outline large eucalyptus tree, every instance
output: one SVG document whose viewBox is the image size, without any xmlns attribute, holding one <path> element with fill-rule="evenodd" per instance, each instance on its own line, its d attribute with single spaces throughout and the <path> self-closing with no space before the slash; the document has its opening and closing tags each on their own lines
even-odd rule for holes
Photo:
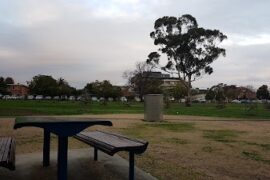
<svg viewBox="0 0 270 180">
<path fill-rule="evenodd" d="M 157 65 L 163 70 L 171 73 L 175 73 L 179 79 L 187 89 L 186 105 L 189 106 L 191 105 L 191 83 L 204 74 L 210 74 L 213 72 L 213 68 L 209 65 L 221 55 L 225 56 L 225 49 L 219 47 L 219 44 L 228 37 L 218 30 L 214 30 L 206 29 L 199 27 L 196 20 L 193 16 L 187 14 L 180 17 L 173 17 L 165 16 L 156 20 L 154 26 L 154 31 L 150 33 L 151 38 L 154 40 L 154 44 L 161 46 L 158 50 L 162 53 L 166 54 L 168 58 L 165 66 L 160 65 L 160 54 L 157 52 L 153 52 L 148 55 L 147 63 L 151 63 Z"/>
</svg>

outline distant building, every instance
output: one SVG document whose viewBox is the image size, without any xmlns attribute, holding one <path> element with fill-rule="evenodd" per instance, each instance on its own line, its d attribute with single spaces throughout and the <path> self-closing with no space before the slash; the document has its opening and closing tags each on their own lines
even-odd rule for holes
<svg viewBox="0 0 270 180">
<path fill-rule="evenodd" d="M 160 79 L 162 82 L 161 87 L 164 88 L 171 88 L 176 86 L 178 84 L 182 82 L 179 79 L 179 78 L 172 77 L 168 74 L 163 74 L 160 72 L 143 72 L 143 77 L 149 78 L 153 78 Z"/>
<path fill-rule="evenodd" d="M 11 95 L 16 96 L 25 96 L 29 94 L 29 89 L 26 85 L 18 84 L 8 84 L 8 86 L 7 90 Z"/>
</svg>

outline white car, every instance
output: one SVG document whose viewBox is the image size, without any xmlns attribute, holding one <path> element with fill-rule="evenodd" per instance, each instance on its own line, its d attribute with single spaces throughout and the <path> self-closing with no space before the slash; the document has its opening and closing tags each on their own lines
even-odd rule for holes
<svg viewBox="0 0 270 180">
<path fill-rule="evenodd" d="M 141 99 L 139 97 L 135 97 L 134 100 L 137 102 L 141 102 Z"/>
<path fill-rule="evenodd" d="M 58 96 L 54 96 L 53 99 L 55 100 L 59 100 L 61 98 Z"/>
<path fill-rule="evenodd" d="M 1 98 L 7 100 L 11 99 L 11 96 L 7 95 L 5 95 Z"/>
<path fill-rule="evenodd" d="M 27 98 L 29 100 L 33 100 L 34 98 L 34 96 L 32 95 L 28 95 Z"/>
<path fill-rule="evenodd" d="M 120 97 L 120 101 L 123 102 L 127 102 L 127 98 L 125 97 Z"/>
<path fill-rule="evenodd" d="M 51 100 L 52 99 L 51 96 L 46 96 L 45 99 L 47 100 Z"/>
<path fill-rule="evenodd" d="M 75 96 L 71 96 L 67 99 L 71 101 L 75 100 Z"/>
<path fill-rule="evenodd" d="M 242 102 L 236 99 L 231 101 L 233 102 L 232 103 L 240 104 Z"/>
<path fill-rule="evenodd" d="M 37 100 L 42 100 L 43 99 L 43 95 L 38 95 L 34 98 Z"/>
</svg>

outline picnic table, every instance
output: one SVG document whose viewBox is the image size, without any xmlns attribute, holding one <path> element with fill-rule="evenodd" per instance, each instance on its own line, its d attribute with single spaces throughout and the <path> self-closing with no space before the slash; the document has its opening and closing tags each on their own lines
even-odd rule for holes
<svg viewBox="0 0 270 180">
<path fill-rule="evenodd" d="M 75 118 L 43 117 L 19 117 L 15 119 L 14 129 L 25 127 L 36 127 L 41 128 L 44 130 L 43 153 L 43 167 L 49 166 L 50 162 L 50 134 L 52 133 L 58 136 L 58 150 L 57 169 L 58 167 L 57 174 L 58 180 L 67 180 L 67 159 L 68 141 L 68 137 L 73 136 L 77 134 L 83 130 L 91 126 L 95 125 L 99 125 L 112 126 L 111 121 L 106 120 L 84 119 Z"/>
</svg>

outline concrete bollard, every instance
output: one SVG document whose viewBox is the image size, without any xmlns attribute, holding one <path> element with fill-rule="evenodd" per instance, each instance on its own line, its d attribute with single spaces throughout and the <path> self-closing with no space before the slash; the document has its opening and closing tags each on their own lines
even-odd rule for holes
<svg viewBox="0 0 270 180">
<path fill-rule="evenodd" d="M 147 121 L 153 121 L 151 122 L 158 121 L 162 121 L 163 119 L 163 95 L 161 94 L 148 94 L 144 96 L 144 120 Z"/>
</svg>

